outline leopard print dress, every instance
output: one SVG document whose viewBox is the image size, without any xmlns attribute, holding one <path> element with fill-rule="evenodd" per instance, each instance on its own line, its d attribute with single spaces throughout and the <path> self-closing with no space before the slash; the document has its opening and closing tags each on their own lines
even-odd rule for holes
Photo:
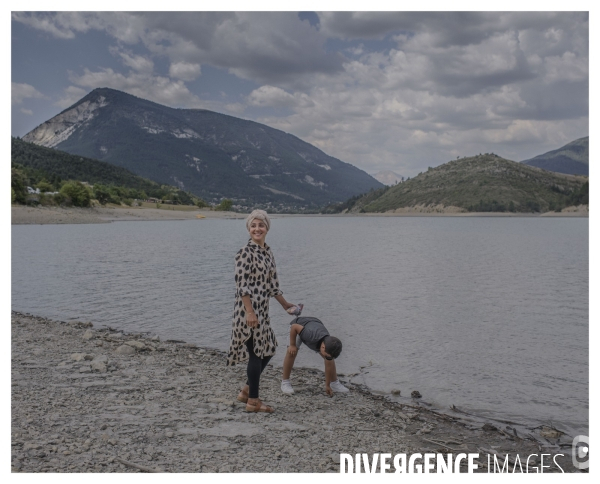
<svg viewBox="0 0 600 484">
<path fill-rule="evenodd" d="M 230 347 L 227 360 L 227 367 L 247 361 L 249 357 L 245 342 L 252 336 L 254 352 L 260 358 L 274 355 L 276 350 L 277 342 L 273 331 L 270 325 L 269 310 L 269 298 L 282 294 L 279 285 L 273 253 L 267 243 L 263 248 L 250 239 L 247 245 L 238 251 L 235 257 L 235 274 L 236 290 Z M 254 311 L 258 319 L 258 326 L 251 328 L 246 325 L 246 312 L 242 298 L 242 297 L 250 294 Z"/>
</svg>

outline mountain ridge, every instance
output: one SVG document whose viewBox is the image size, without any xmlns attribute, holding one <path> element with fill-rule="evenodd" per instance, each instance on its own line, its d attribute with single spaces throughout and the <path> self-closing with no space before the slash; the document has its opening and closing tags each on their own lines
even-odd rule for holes
<svg viewBox="0 0 600 484">
<path fill-rule="evenodd" d="M 267 208 L 313 208 L 384 186 L 362 170 L 335 158 L 295 136 L 259 123 L 203 109 L 171 108 L 109 88 L 97 88 L 77 102 L 24 136 L 24 140 L 121 166 L 136 174 L 158 182 L 171 184 L 213 201 L 231 197 L 242 206 L 263 205 Z"/>
<path fill-rule="evenodd" d="M 347 212 L 385 212 L 412 207 L 437 208 L 453 207 L 459 211 L 471 211 L 486 212 L 490 211 L 537 212 L 559 210 L 571 204 L 588 203 L 587 194 L 589 190 L 589 184 L 586 177 L 555 173 L 502 158 L 492 153 L 455 160 L 444 163 L 400 184 L 373 191 L 362 196 L 353 197 L 345 202 L 327 207 L 326 213 Z"/>
<path fill-rule="evenodd" d="M 559 148 L 520 162 L 528 165 L 559 173 L 583 175 L 589 175 L 589 135 L 570 142 Z"/>
</svg>

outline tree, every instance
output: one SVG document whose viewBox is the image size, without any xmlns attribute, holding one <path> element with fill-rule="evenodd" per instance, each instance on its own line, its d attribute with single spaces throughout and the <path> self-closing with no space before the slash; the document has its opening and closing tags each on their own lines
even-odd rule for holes
<svg viewBox="0 0 600 484">
<path fill-rule="evenodd" d="M 101 204 L 104 205 L 110 201 L 111 197 L 111 195 L 109 189 L 105 186 L 101 184 L 95 184 L 94 187 L 94 196 L 97 201 Z"/>
<path fill-rule="evenodd" d="M 14 200 L 16 203 L 25 204 L 26 200 L 27 190 L 27 180 L 23 172 L 17 169 L 12 168 L 11 171 L 11 187 L 15 193 Z"/>
<path fill-rule="evenodd" d="M 40 191 L 41 193 L 54 191 L 54 187 L 48 182 L 45 180 L 41 180 L 43 181 L 38 182 L 36 186 Z"/>
<path fill-rule="evenodd" d="M 90 205 L 91 196 L 89 191 L 81 182 L 75 181 L 66 181 L 59 192 L 65 196 L 70 198 L 73 205 L 81 207 L 89 207 Z"/>
<path fill-rule="evenodd" d="M 232 200 L 228 199 L 225 199 L 221 201 L 221 202 L 216 208 L 215 206 L 215 210 L 222 211 L 229 211 L 231 208 L 233 204 Z"/>
</svg>

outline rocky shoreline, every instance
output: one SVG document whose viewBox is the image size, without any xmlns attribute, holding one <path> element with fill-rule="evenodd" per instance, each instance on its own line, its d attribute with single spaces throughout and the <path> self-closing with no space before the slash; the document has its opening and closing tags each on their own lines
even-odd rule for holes
<svg viewBox="0 0 600 484">
<path fill-rule="evenodd" d="M 108 223 L 118 221 L 150 221 L 173 220 L 195 220 L 207 218 L 234 219 L 244 219 L 248 214 L 206 210 L 175 210 L 150 208 L 128 207 L 95 207 L 89 208 L 35 207 L 11 205 L 11 225 L 79 224 Z M 273 218 L 287 217 L 446 217 L 589 217 L 588 206 L 567 207 L 561 212 L 548 212 L 541 214 L 534 214 L 502 212 L 465 212 L 455 207 L 413 207 L 382 213 L 348 213 L 324 215 L 320 214 L 271 214 Z"/>
<path fill-rule="evenodd" d="M 429 410 L 424 405 L 395 403 L 360 386 L 346 382 L 351 392 L 327 397 L 323 390 L 323 376 L 320 370 L 301 368 L 294 370 L 295 395 L 287 396 L 280 392 L 281 369 L 268 366 L 261 381 L 261 398 L 277 410 L 272 414 L 248 414 L 235 397 L 245 377 L 245 366 L 225 367 L 225 353 L 175 340 L 160 341 L 157 336 L 122 332 L 108 327 L 94 328 L 92 323 L 79 321 L 63 322 L 12 311 L 11 318 L 12 361 L 11 472 L 339 472 L 340 454 L 375 453 L 479 453 L 479 472 L 487 472 L 487 454 L 495 454 L 512 462 L 518 453 L 523 462 L 529 455 L 538 454 L 528 465 L 539 465 L 539 454 L 565 454 L 557 460 L 565 472 L 572 472 L 570 444 L 561 443 L 561 433 L 546 428 L 543 439 L 487 424 L 484 428 Z M 561 472 L 554 465 L 543 472 Z"/>
<path fill-rule="evenodd" d="M 237 214 L 233 212 L 224 212 L 198 209 L 190 210 L 171 210 L 167 207 L 161 209 L 133 207 L 119 207 L 113 206 L 84 208 L 74 207 L 67 208 L 59 207 L 33 207 L 17 205 L 11 205 L 11 225 L 51 224 L 84 224 L 107 223 L 118 221 L 149 221 L 172 220 L 194 220 L 206 218 L 245 218 L 245 214 Z"/>
</svg>

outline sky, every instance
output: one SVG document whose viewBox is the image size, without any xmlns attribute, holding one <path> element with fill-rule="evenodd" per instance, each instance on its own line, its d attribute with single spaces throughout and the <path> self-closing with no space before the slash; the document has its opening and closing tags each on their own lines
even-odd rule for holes
<svg viewBox="0 0 600 484">
<path fill-rule="evenodd" d="M 11 28 L 12 136 L 22 136 L 98 87 L 111 87 L 170 107 L 207 109 L 262 123 L 295 135 L 331 155 L 371 173 L 388 170 L 410 177 L 458 157 L 490 152 L 519 162 L 589 135 L 589 15 L 583 12 L 228 12 L 12 12 Z"/>
</svg>

